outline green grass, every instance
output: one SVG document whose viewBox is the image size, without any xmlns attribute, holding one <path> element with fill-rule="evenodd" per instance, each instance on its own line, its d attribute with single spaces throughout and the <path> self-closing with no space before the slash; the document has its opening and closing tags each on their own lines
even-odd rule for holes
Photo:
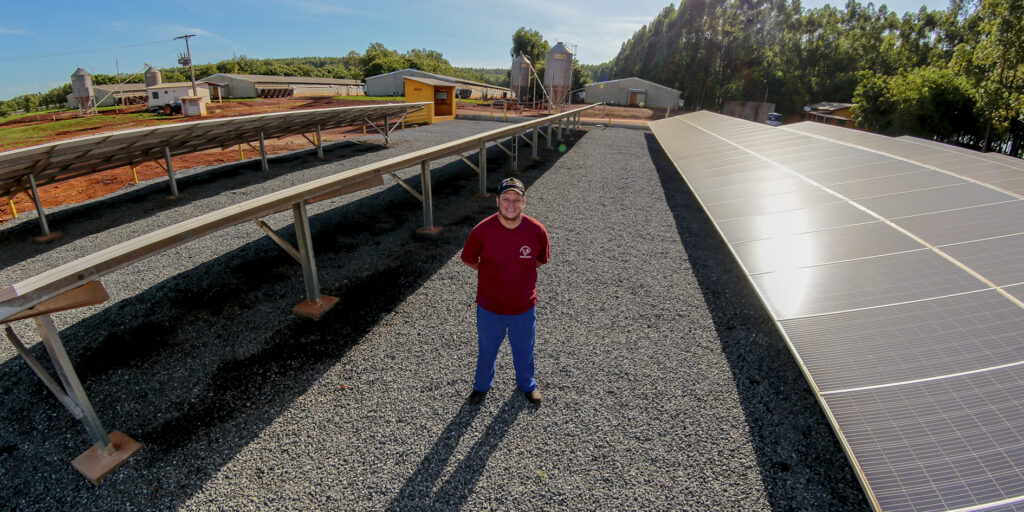
<svg viewBox="0 0 1024 512">
<path fill-rule="evenodd" d="M 483 104 L 490 103 L 491 100 L 473 99 L 458 99 L 458 102 L 463 103 L 479 104 Z"/>
<path fill-rule="evenodd" d="M 7 150 L 44 143 L 56 136 L 98 128 L 118 129 L 118 125 L 126 121 L 143 121 L 147 124 L 156 124 L 163 120 L 159 115 L 153 113 L 143 112 L 130 114 L 121 114 L 114 116 L 100 114 L 91 116 L 23 126 L 0 127 L 0 150 Z"/>
</svg>

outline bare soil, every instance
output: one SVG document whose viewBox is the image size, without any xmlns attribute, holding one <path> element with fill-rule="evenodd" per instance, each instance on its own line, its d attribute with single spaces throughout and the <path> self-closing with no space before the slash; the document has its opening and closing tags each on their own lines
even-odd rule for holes
<svg viewBox="0 0 1024 512">
<path fill-rule="evenodd" d="M 135 167 L 135 176 L 129 167 L 118 168 L 49 185 L 40 189 L 40 199 L 44 208 L 77 203 L 100 197 L 136 184 L 135 177 L 140 182 L 167 176 L 165 171 L 158 164 L 151 162 Z M 347 100 L 332 98 L 277 98 L 246 101 L 235 101 L 209 104 L 207 119 L 242 116 L 283 111 L 389 103 L 385 101 Z M 156 120 L 139 120 L 126 115 L 119 120 L 117 114 L 134 114 L 146 110 L 143 105 L 134 105 L 115 112 L 108 111 L 103 113 L 113 117 L 112 122 L 95 128 L 61 132 L 42 140 L 32 141 L 38 144 L 114 131 L 124 130 L 168 122 L 182 122 L 196 120 L 181 115 L 169 116 Z M 173 157 L 173 163 L 175 170 L 233 162 L 259 157 L 258 150 L 243 145 L 241 156 L 238 148 L 204 151 Z M 585 112 L 583 118 L 593 121 L 606 119 L 613 124 L 644 124 L 648 121 L 665 118 L 666 112 L 643 108 L 612 106 L 600 106 Z M 268 156 L 312 147 L 301 134 L 266 141 L 265 145 Z M 0 131 L 9 126 L 22 126 L 47 123 L 75 117 L 77 112 L 72 111 L 27 116 L 0 124 Z M 482 115 L 502 115 L 501 105 L 459 103 L 458 112 Z M 364 133 L 362 127 L 353 127 L 322 131 L 323 141 L 328 142 L 360 136 Z M 35 209 L 31 200 L 25 193 L 3 199 L 12 200 L 17 214 Z M 8 200 L 0 204 L 0 224 L 12 220 L 13 216 Z M 547 115 L 547 111 L 525 109 L 507 113 L 511 115 L 537 117 Z"/>
</svg>

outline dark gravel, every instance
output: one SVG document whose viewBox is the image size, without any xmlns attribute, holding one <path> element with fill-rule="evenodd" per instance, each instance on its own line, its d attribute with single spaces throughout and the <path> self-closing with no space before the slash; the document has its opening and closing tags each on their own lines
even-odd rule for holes
<svg viewBox="0 0 1024 512">
<path fill-rule="evenodd" d="M 552 238 L 552 263 L 541 270 L 536 371 L 545 402 L 537 409 L 516 392 L 508 347 L 502 347 L 495 387 L 480 408 L 466 405 L 475 360 L 474 275 L 457 257 L 471 226 L 494 210 L 494 199 L 475 198 L 477 175 L 457 159 L 434 163 L 435 223 L 445 227 L 435 239 L 411 234 L 423 221 L 419 202 L 393 184 L 310 206 L 321 288 L 342 301 L 318 323 L 292 316 L 289 308 L 303 299 L 301 269 L 252 224 L 236 226 L 128 267 L 103 279 L 113 298 L 104 305 L 54 316 L 90 397 L 107 429 L 119 429 L 145 444 L 141 451 L 96 489 L 68 464 L 88 445 L 84 430 L 50 395 L 8 345 L 0 350 L 0 510 L 277 510 L 480 509 L 863 510 L 869 507 L 834 435 L 781 338 L 715 231 L 649 132 L 590 126 L 571 135 L 565 152 L 552 151 L 520 174 L 528 189 L 527 213 L 546 223 Z M 499 123 L 456 121 L 397 133 L 389 150 L 368 142 L 335 144 L 322 164 L 309 152 L 272 159 L 270 172 L 259 171 L 258 162 L 181 173 L 181 200 L 168 202 L 163 181 L 53 213 L 50 224 L 66 235 L 50 246 L 29 241 L 38 231 L 33 214 L 0 228 L 0 283 L 4 286 L 91 252 L 192 216 L 358 165 L 494 128 Z M 504 176 L 502 152 L 490 150 L 492 187 Z M 289 212 L 266 219 L 291 239 Z M 17 331 L 28 343 L 38 338 L 30 322 L 18 322 Z M 418 188 L 413 169 L 400 173 Z M 36 343 L 31 350 L 45 361 L 43 347 Z"/>
</svg>

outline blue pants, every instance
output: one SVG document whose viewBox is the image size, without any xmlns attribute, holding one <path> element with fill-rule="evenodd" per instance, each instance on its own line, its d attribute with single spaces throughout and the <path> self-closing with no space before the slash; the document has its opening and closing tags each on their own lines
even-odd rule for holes
<svg viewBox="0 0 1024 512">
<path fill-rule="evenodd" d="M 495 375 L 496 359 L 500 346 L 507 333 L 512 352 L 518 390 L 526 392 L 533 391 L 537 386 L 534 377 L 534 352 L 536 321 L 535 307 L 519 315 L 498 315 L 477 305 L 478 357 L 474 385 L 474 391 L 486 392 L 492 387 Z"/>
</svg>

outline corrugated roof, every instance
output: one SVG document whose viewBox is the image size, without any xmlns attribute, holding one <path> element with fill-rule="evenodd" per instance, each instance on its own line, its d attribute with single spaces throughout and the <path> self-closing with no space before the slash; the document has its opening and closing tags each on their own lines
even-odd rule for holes
<svg viewBox="0 0 1024 512">
<path fill-rule="evenodd" d="M 592 87 L 599 87 L 603 84 L 612 84 L 629 80 L 633 80 L 645 83 L 657 87 L 673 91 L 680 94 L 680 91 L 669 87 L 636 77 L 629 77 L 627 78 L 617 79 L 611 80 L 607 80 L 600 82 L 585 84 L 585 88 Z"/>
<path fill-rule="evenodd" d="M 211 81 L 214 77 L 221 76 L 225 76 L 255 82 L 275 83 L 286 84 L 309 84 L 332 85 L 363 85 L 362 81 L 350 79 L 323 78 L 315 77 L 278 76 L 272 75 L 238 74 L 230 73 L 218 73 L 202 79 L 202 81 Z"/>
<path fill-rule="evenodd" d="M 495 85 L 479 82 L 443 75 L 428 72 L 409 68 L 404 69 L 367 77 L 367 79 L 371 79 L 396 74 L 408 73 L 411 72 L 429 76 L 439 80 L 472 86 L 489 88 L 504 91 L 509 91 L 511 89 Z"/>
<path fill-rule="evenodd" d="M 145 89 L 155 89 L 173 87 L 191 87 L 193 83 L 189 82 L 166 82 L 148 87 Z M 197 81 L 196 86 L 208 87 L 208 83 Z"/>
<path fill-rule="evenodd" d="M 405 77 L 405 80 L 411 80 L 433 86 L 446 87 L 455 87 L 457 84 L 450 82 L 431 78 L 417 77 L 413 77 Z"/>
</svg>

